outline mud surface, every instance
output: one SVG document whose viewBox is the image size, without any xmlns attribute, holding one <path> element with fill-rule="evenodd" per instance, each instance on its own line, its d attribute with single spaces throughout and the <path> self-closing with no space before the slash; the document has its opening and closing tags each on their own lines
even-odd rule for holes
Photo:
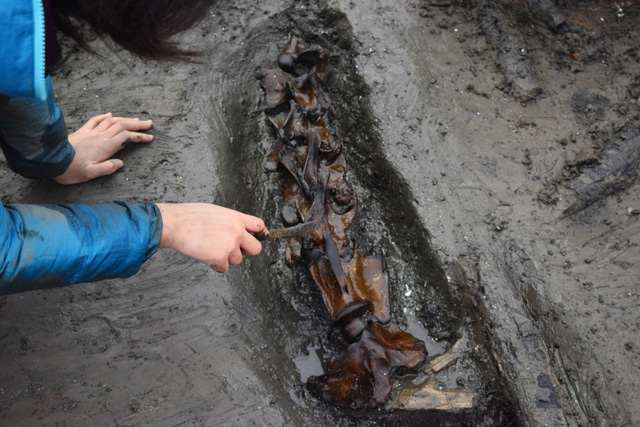
<svg viewBox="0 0 640 427">
<path fill-rule="evenodd" d="M 263 95 L 254 76 L 255 66 L 270 63 L 293 34 L 330 51 L 330 76 L 325 84 L 336 110 L 362 218 L 353 232 L 383 248 L 388 259 L 394 321 L 426 341 L 430 356 L 442 355 L 460 336 L 465 338 L 465 356 L 440 381 L 444 388 L 464 387 L 477 394 L 473 410 L 452 413 L 354 412 L 332 408 L 310 397 L 304 386 L 307 376 L 318 375 L 334 350 L 326 341 L 328 318 L 316 291 L 284 265 L 283 244 L 267 243 L 264 252 L 223 276 L 172 252 L 158 252 L 135 277 L 1 298 L 0 424 L 5 425 L 443 425 L 634 425 L 640 423 L 640 349 L 638 341 L 640 203 L 636 151 L 640 109 L 640 13 L 636 3 L 576 2 L 549 9 L 544 1 L 511 6 L 489 2 L 371 1 L 366 8 L 349 1 L 301 2 L 271 0 L 260 3 L 241 1 L 217 9 L 183 41 L 206 52 L 204 64 L 147 64 L 93 41 L 102 59 L 66 46 L 64 61 L 53 75 L 55 92 L 70 129 L 103 112 L 154 119 L 154 143 L 128 148 L 118 155 L 126 164 L 116 175 L 72 188 L 23 179 L 1 166 L 3 202 L 86 203 L 104 200 L 196 201 L 213 202 L 261 216 L 270 227 L 280 226 L 278 176 L 266 172 L 263 163 L 274 139 L 262 115 Z"/>
</svg>

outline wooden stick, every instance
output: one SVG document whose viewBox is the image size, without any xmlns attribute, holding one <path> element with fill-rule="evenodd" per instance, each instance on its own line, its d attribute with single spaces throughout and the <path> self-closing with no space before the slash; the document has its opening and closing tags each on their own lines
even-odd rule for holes
<svg viewBox="0 0 640 427">
<path fill-rule="evenodd" d="M 473 401 L 476 394 L 462 388 L 454 390 L 442 390 L 433 377 L 424 384 L 416 388 L 407 388 L 403 390 L 396 399 L 392 406 L 394 409 L 415 410 L 453 410 L 468 409 L 473 407 Z M 432 376 L 448 367 L 463 355 L 467 341 L 466 337 L 462 337 L 448 352 L 434 359 L 425 370 L 425 373 Z"/>
<path fill-rule="evenodd" d="M 438 390 L 430 384 L 426 384 L 421 390 L 404 390 L 398 398 L 393 407 L 397 409 L 414 410 L 455 410 L 472 408 L 475 394 L 466 390 L 454 391 Z"/>
</svg>

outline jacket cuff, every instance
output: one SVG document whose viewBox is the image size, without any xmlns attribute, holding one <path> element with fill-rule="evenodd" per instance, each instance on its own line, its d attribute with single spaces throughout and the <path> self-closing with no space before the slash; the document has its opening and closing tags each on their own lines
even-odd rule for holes
<svg viewBox="0 0 640 427">
<path fill-rule="evenodd" d="M 146 203 L 146 208 L 149 213 L 150 223 L 150 234 L 148 247 L 145 255 L 144 262 L 156 252 L 158 251 L 161 239 L 163 227 L 163 222 L 160 210 L 155 203 Z"/>
<path fill-rule="evenodd" d="M 64 173 L 72 162 L 75 152 L 68 140 L 64 118 L 62 112 L 54 102 L 51 81 L 47 78 L 47 98 L 44 102 L 36 98 L 9 98 L 0 105 L 0 142 L 9 166 L 14 171 L 26 177 L 35 179 L 52 178 Z"/>
</svg>

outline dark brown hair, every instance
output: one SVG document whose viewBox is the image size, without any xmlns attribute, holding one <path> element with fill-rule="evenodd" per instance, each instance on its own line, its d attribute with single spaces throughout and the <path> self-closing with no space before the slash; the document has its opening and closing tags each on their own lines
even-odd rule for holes
<svg viewBox="0 0 640 427">
<path fill-rule="evenodd" d="M 67 34 L 86 50 L 93 52 L 84 38 L 81 24 L 75 18 L 86 22 L 99 37 L 109 36 L 117 45 L 142 58 L 156 60 L 179 60 L 194 61 L 202 52 L 184 49 L 172 39 L 177 34 L 192 27 L 202 20 L 216 0 L 51 0 L 57 28 Z"/>
</svg>

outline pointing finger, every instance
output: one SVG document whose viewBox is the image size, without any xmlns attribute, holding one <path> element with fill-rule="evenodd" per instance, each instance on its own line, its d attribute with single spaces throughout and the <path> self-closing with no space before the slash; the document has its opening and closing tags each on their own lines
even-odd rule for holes
<svg viewBox="0 0 640 427">
<path fill-rule="evenodd" d="M 257 217 L 249 215 L 244 215 L 244 222 L 246 230 L 252 232 L 260 234 L 265 232 L 266 234 L 267 230 L 263 220 Z"/>
</svg>

